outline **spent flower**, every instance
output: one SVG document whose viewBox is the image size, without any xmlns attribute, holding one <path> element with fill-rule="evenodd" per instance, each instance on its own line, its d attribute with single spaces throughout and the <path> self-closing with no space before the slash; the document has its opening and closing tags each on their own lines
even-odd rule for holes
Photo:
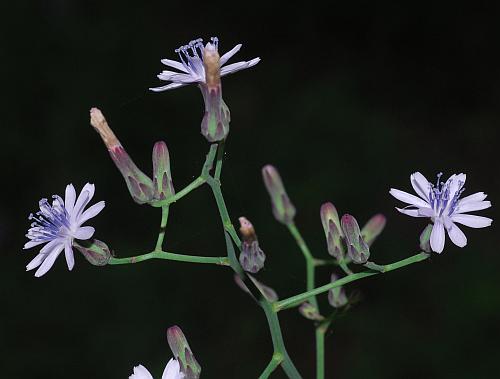
<svg viewBox="0 0 500 379">
<path fill-rule="evenodd" d="M 252 273 L 256 273 L 262 269 L 266 258 L 265 254 L 259 245 L 259 242 L 252 223 L 246 217 L 239 217 L 240 227 L 240 231 L 242 238 L 241 253 L 239 259 L 240 263 L 245 271 Z"/>
<path fill-rule="evenodd" d="M 460 224 L 474 228 L 483 228 L 491 225 L 492 219 L 480 216 L 467 214 L 467 212 L 479 211 L 491 207 L 491 201 L 485 201 L 487 195 L 483 192 L 478 192 L 460 199 L 465 189 L 466 174 L 452 174 L 445 183 L 441 181 L 442 172 L 437 175 L 437 181 L 435 185 L 430 182 L 419 172 L 415 172 L 410 177 L 411 184 L 418 196 L 396 189 L 390 188 L 390 194 L 399 200 L 409 205 L 403 208 L 395 208 L 402 213 L 414 217 L 430 218 L 433 223 L 432 231 L 430 235 L 430 246 L 433 251 L 439 253 L 443 251 L 445 243 L 445 229 L 452 243 L 459 247 L 464 247 L 467 243 L 467 237 L 456 224 Z"/>
<path fill-rule="evenodd" d="M 24 246 L 24 250 L 42 244 L 46 244 L 39 253 L 26 267 L 28 271 L 39 267 L 34 276 L 39 277 L 45 274 L 53 265 L 57 258 L 64 249 L 68 269 L 72 270 L 74 266 L 74 259 L 73 246 L 74 240 L 89 240 L 96 230 L 90 226 L 82 226 L 85 222 L 94 217 L 104 208 L 105 202 L 101 201 L 84 210 L 94 196 L 95 188 L 93 184 L 87 183 L 77 198 L 75 187 L 71 184 L 66 186 L 64 201 L 59 195 L 52 195 L 53 200 L 51 205 L 48 199 L 44 198 L 39 201 L 40 210 L 35 215 L 30 214 L 29 219 L 34 220 L 26 236 L 29 240 Z"/>
<path fill-rule="evenodd" d="M 216 142 L 224 140 L 229 132 L 230 112 L 222 97 L 221 77 L 254 66 L 259 62 L 261 58 L 255 58 L 249 61 L 243 61 L 227 65 L 228 60 L 239 51 L 242 45 L 238 44 L 228 52 L 220 56 L 218 50 L 218 37 L 212 37 L 209 42 L 204 45 L 201 38 L 190 41 L 187 45 L 182 46 L 175 50 L 179 57 L 180 61 L 165 59 L 160 60 L 165 65 L 178 71 L 165 70 L 156 76 L 160 79 L 171 83 L 160 87 L 150 88 L 151 91 L 159 92 L 181 87 L 190 84 L 197 84 L 202 92 L 205 105 L 205 113 L 201 125 L 201 132 L 209 142 Z"/>
</svg>

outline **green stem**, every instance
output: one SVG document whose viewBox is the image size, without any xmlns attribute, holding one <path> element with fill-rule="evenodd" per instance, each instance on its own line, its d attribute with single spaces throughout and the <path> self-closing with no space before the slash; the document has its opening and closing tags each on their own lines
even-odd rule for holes
<svg viewBox="0 0 500 379">
<path fill-rule="evenodd" d="M 327 291 L 333 288 L 371 276 L 376 275 L 381 273 L 381 271 L 366 271 L 364 272 L 356 273 L 344 277 L 336 281 L 291 297 L 274 303 L 274 309 L 277 311 L 294 307 L 298 305 L 312 296 L 318 295 Z M 383 272 L 393 271 L 406 266 L 423 261 L 429 258 L 430 254 L 422 252 L 410 257 L 394 263 L 385 265 Z"/>
<path fill-rule="evenodd" d="M 215 174 L 214 176 L 215 180 L 220 181 L 223 160 L 225 145 L 225 141 L 221 141 L 219 145 L 217 153 L 216 163 Z"/>
<path fill-rule="evenodd" d="M 176 202 L 194 190 L 202 185 L 207 181 L 203 176 L 199 176 L 184 188 L 173 196 L 169 197 L 169 198 L 151 203 L 152 206 L 157 207 L 164 207 Z"/>
<path fill-rule="evenodd" d="M 162 206 L 162 215 L 160 227 L 160 231 L 158 237 L 155 249 L 155 251 L 161 251 L 162 249 L 164 239 L 165 235 L 169 212 L 169 207 L 168 205 L 166 206 Z"/>
<path fill-rule="evenodd" d="M 152 251 L 152 252 L 136 256 L 123 258 L 116 258 L 112 257 L 108 263 L 108 264 L 112 265 L 131 264 L 140 262 L 152 259 L 160 259 L 193 263 L 214 264 L 226 266 L 229 266 L 229 261 L 227 257 L 212 257 L 200 256 L 188 255 L 172 253 L 164 251 Z"/>
<path fill-rule="evenodd" d="M 266 379 L 270 376 L 272 372 L 274 372 L 276 368 L 280 365 L 283 360 L 282 354 L 278 353 L 274 353 L 272 358 L 271 360 L 265 369 L 259 377 L 259 379 Z"/>
<path fill-rule="evenodd" d="M 306 262 L 306 285 L 307 291 L 313 290 L 315 286 L 315 260 L 295 224 L 293 222 L 288 224 L 287 225 L 288 229 L 292 235 L 295 239 L 304 257 Z M 319 310 L 317 299 L 312 295 L 308 300 Z"/>
<path fill-rule="evenodd" d="M 318 326 L 315 331 L 316 347 L 316 375 L 317 379 L 325 379 L 325 361 L 324 357 L 325 343 L 325 337 L 326 329 L 320 326 Z"/>
</svg>

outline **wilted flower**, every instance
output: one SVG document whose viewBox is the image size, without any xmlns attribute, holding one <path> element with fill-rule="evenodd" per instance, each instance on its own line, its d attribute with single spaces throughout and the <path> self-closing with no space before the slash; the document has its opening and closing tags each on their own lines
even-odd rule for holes
<svg viewBox="0 0 500 379">
<path fill-rule="evenodd" d="M 185 375 L 180 371 L 180 366 L 178 361 L 172 358 L 167 364 L 162 375 L 162 379 L 184 379 Z M 134 368 L 133 374 L 129 376 L 129 379 L 153 379 L 153 378 L 149 371 L 143 366 L 139 365 Z"/>
<path fill-rule="evenodd" d="M 254 228 L 250 221 L 244 217 L 239 217 L 240 227 L 240 232 L 242 236 L 242 240 L 241 253 L 239 259 L 240 263 L 245 271 L 252 273 L 256 273 L 263 268 L 266 257 L 264 252 L 260 247 Z"/>
<path fill-rule="evenodd" d="M 35 274 L 36 278 L 42 276 L 51 268 L 59 254 L 64 250 L 68 269 L 72 270 L 74 263 L 74 258 L 72 246 L 74 239 L 87 240 L 93 236 L 95 229 L 90 226 L 82 226 L 85 222 L 94 217 L 104 208 L 106 202 L 100 201 L 84 211 L 94 194 L 95 188 L 93 184 L 86 183 L 77 199 L 75 189 L 72 184 L 67 185 L 64 200 L 58 195 L 53 196 L 52 206 L 46 198 L 39 200 L 40 210 L 35 215 L 31 214 L 28 219 L 34 220 L 26 236 L 31 240 L 24 245 L 24 250 L 42 244 L 47 243 L 38 254 L 26 267 L 28 271 L 39 267 Z"/>
<path fill-rule="evenodd" d="M 483 192 L 478 192 L 460 199 L 466 179 L 466 174 L 454 174 L 444 183 L 440 181 L 442 173 L 438 174 L 436 186 L 429 182 L 419 171 L 410 176 L 411 185 L 419 197 L 397 189 L 391 189 L 390 194 L 399 200 L 409 204 L 404 208 L 395 208 L 402 213 L 414 217 L 427 217 L 432 220 L 433 226 L 430 238 L 430 244 L 432 251 L 439 253 L 443 251 L 445 243 L 445 228 L 452 242 L 459 247 L 463 247 L 468 243 L 465 235 L 456 224 L 460 224 L 474 228 L 483 228 L 491 225 L 492 219 L 475 215 L 470 215 L 465 213 L 485 209 L 491 207 L 491 201 L 485 201 L 487 195 Z"/>
<path fill-rule="evenodd" d="M 233 49 L 219 57 L 218 50 L 218 38 L 214 37 L 205 46 L 202 39 L 191 40 L 189 44 L 176 49 L 175 52 L 179 54 L 180 62 L 167 59 L 160 60 L 163 64 L 176 69 L 180 72 L 166 70 L 158 75 L 158 79 L 171 82 L 165 86 L 149 89 L 156 92 L 177 88 L 192 83 L 198 84 L 203 96 L 205 104 L 205 112 L 201 126 L 201 132 L 209 142 L 216 142 L 224 140 L 229 133 L 230 111 L 222 98 L 221 77 L 253 66 L 259 62 L 261 58 L 255 58 L 249 61 L 244 61 L 224 66 L 230 58 L 240 50 L 241 44 L 236 45 Z"/>
</svg>

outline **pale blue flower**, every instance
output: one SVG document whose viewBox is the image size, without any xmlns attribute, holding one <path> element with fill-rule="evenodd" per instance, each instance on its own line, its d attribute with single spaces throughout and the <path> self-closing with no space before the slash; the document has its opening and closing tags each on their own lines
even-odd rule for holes
<svg viewBox="0 0 500 379">
<path fill-rule="evenodd" d="M 452 242 L 459 247 L 464 247 L 467 243 L 467 237 L 456 224 L 460 224 L 474 228 L 483 228 L 491 225 L 492 219 L 480 216 L 467 214 L 465 213 L 491 208 L 491 201 L 485 201 L 487 195 L 483 192 L 478 192 L 460 199 L 466 179 L 466 174 L 453 174 L 445 183 L 439 181 L 443 173 L 438 174 L 436 186 L 429 182 L 419 171 L 410 176 L 411 184 L 418 196 L 413 195 L 396 189 L 391 189 L 390 194 L 399 200 L 410 205 L 403 208 L 395 208 L 402 213 L 414 217 L 429 217 L 433 223 L 430 241 L 431 249 L 439 254 L 443 251 L 445 243 L 445 229 Z"/>
<path fill-rule="evenodd" d="M 182 379 L 186 376 L 180 371 L 180 365 L 178 361 L 172 358 L 167 364 L 162 375 L 162 379 Z M 129 379 L 153 379 L 153 377 L 147 369 L 144 366 L 141 365 L 134 367 L 133 374 L 129 376 Z"/>
<path fill-rule="evenodd" d="M 157 75 L 158 79 L 171 82 L 163 87 L 150 88 L 151 91 L 159 92 L 176 88 L 193 83 L 201 85 L 206 84 L 206 68 L 204 62 L 205 53 L 216 53 L 218 57 L 218 37 L 212 37 L 210 42 L 204 45 L 201 38 L 190 41 L 187 45 L 182 46 L 174 51 L 178 53 L 180 61 L 165 59 L 160 60 L 165 65 L 173 68 L 181 72 L 166 70 Z M 232 49 L 220 57 L 220 77 L 257 65 L 261 58 L 255 58 L 249 61 L 241 61 L 233 64 L 225 65 L 231 57 L 239 51 L 242 45 L 238 44 Z"/>
<path fill-rule="evenodd" d="M 38 268 L 34 276 L 39 277 L 45 274 L 53 265 L 57 257 L 64 251 L 68 269 L 72 270 L 74 266 L 74 258 L 72 246 L 74 239 L 87 240 L 93 236 L 95 229 L 90 226 L 82 226 L 85 222 L 94 217 L 104 208 L 105 202 L 101 201 L 84 210 L 94 195 L 95 189 L 94 185 L 87 182 L 77 199 L 75 189 L 72 184 L 67 185 L 64 199 L 54 194 L 52 204 L 45 198 L 39 201 L 40 210 L 35 215 L 31 214 L 28 219 L 34 220 L 26 236 L 30 240 L 24 246 L 24 250 L 38 245 L 46 244 L 39 253 L 26 267 L 27 271 Z"/>
</svg>

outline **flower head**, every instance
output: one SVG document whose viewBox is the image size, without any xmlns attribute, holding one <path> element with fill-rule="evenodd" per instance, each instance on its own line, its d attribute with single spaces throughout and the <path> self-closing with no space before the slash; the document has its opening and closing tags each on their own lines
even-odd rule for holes
<svg viewBox="0 0 500 379">
<path fill-rule="evenodd" d="M 487 195 L 483 192 L 478 192 L 460 199 L 467 176 L 463 173 L 451 175 L 445 183 L 441 181 L 442 172 L 437 175 L 437 181 L 435 185 L 429 182 L 419 171 L 410 176 L 411 184 L 418 196 L 396 189 L 391 189 L 390 194 L 399 200 L 410 205 L 403 208 L 395 208 L 402 213 L 414 217 L 429 217 L 433 223 L 430 239 L 430 244 L 432 251 L 439 253 L 443 252 L 445 241 L 445 228 L 452 242 L 459 247 L 464 247 L 467 243 L 467 237 L 456 224 L 460 224 L 474 228 L 483 228 L 491 225 L 492 219 L 475 215 L 466 214 L 466 212 L 478 211 L 491 207 L 491 201 L 485 201 Z"/>
<path fill-rule="evenodd" d="M 172 358 L 167 364 L 162 375 L 162 379 L 182 379 L 186 376 L 180 371 L 180 366 L 178 361 Z M 153 379 L 153 378 L 149 371 L 143 366 L 139 365 L 134 368 L 133 374 L 129 376 L 129 379 Z"/>
<path fill-rule="evenodd" d="M 94 194 L 95 188 L 93 184 L 86 183 L 77 199 L 75 189 L 72 184 L 67 185 L 64 199 L 54 194 L 52 204 L 45 198 L 39 201 L 40 210 L 35 215 L 31 214 L 28 219 L 34 220 L 26 235 L 29 240 L 24 246 L 24 250 L 42 244 L 46 244 L 39 253 L 26 267 L 28 271 L 39 267 L 35 274 L 36 278 L 42 276 L 51 268 L 59 254 L 64 250 L 68 269 L 72 270 L 74 265 L 73 244 L 73 239 L 88 240 L 93 236 L 95 229 L 90 226 L 82 226 L 85 222 L 94 217 L 104 208 L 106 202 L 100 201 L 84 211 Z"/>
<path fill-rule="evenodd" d="M 203 39 L 199 38 L 191 41 L 186 45 L 182 46 L 174 51 L 179 55 L 180 62 L 168 59 L 162 59 L 161 62 L 165 65 L 181 72 L 166 70 L 157 75 L 158 79 L 171 82 L 163 87 L 150 88 L 150 91 L 159 92 L 181 87 L 192 83 L 212 87 L 218 85 L 221 77 L 256 65 L 260 60 L 260 58 L 255 58 L 249 61 L 242 61 L 225 66 L 229 59 L 239 51 L 242 45 L 238 44 L 228 52 L 219 57 L 218 50 L 218 37 L 212 37 L 210 42 L 205 45 L 203 43 Z"/>
</svg>

